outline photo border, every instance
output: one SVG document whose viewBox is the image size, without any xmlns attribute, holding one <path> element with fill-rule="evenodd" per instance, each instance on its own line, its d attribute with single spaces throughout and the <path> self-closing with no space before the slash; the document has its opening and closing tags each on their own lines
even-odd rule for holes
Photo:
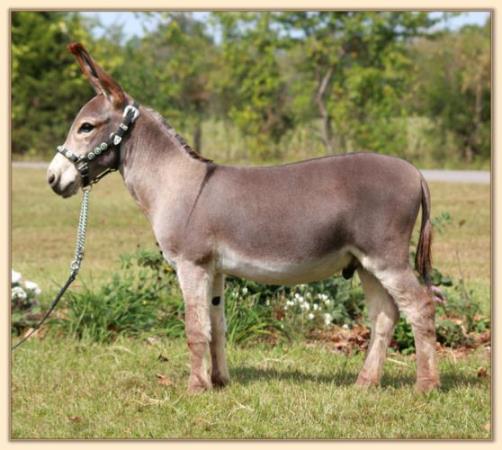
<svg viewBox="0 0 502 450">
<path fill-rule="evenodd" d="M 497 444 L 500 404 L 500 396 L 496 384 L 497 376 L 500 372 L 500 355 L 496 355 L 495 348 L 500 349 L 500 336 L 494 324 L 500 322 L 500 308 L 496 306 L 499 296 L 497 278 L 501 246 L 496 231 L 500 226 L 500 212 L 495 200 L 500 197 L 498 181 L 501 168 L 496 149 L 501 122 L 499 113 L 501 94 L 496 87 L 497 75 L 502 67 L 494 49 L 499 48 L 501 17 L 495 1 L 443 1 L 439 3 L 430 0 L 402 2 L 392 1 L 317 1 L 311 2 L 294 0 L 254 1 L 209 1 L 177 0 L 168 2 L 162 1 L 107 1 L 104 9 L 102 1 L 93 0 L 72 2 L 64 1 L 34 1 L 8 0 L 3 2 L 0 11 L 0 20 L 3 38 L 0 43 L 0 98 L 5 99 L 0 110 L 0 136 L 4 137 L 3 143 L 4 150 L 0 151 L 0 178 L 3 182 L 0 199 L 0 230 L 2 234 L 4 251 L 0 260 L 0 286 L 4 286 L 5 299 L 10 299 L 11 204 L 10 102 L 10 10 L 66 10 L 103 11 L 120 10 L 127 11 L 162 10 L 262 10 L 266 9 L 287 10 L 299 9 L 352 10 L 380 10 L 384 9 L 429 10 L 445 10 L 458 11 L 465 10 L 492 10 L 492 127 L 491 188 L 491 259 L 492 355 L 491 387 L 492 391 L 492 440 L 370 440 L 352 440 L 308 441 L 308 445 L 320 446 L 331 445 L 355 447 L 360 445 L 385 446 L 392 444 L 400 445 L 404 441 L 413 447 L 437 445 L 447 446 L 460 444 L 469 446 L 484 445 L 493 445 Z M 255 445 L 255 441 L 223 440 L 219 441 L 134 440 L 42 440 L 36 441 L 10 440 L 10 409 L 9 386 L 10 356 L 10 332 L 9 323 L 10 307 L 7 301 L 2 319 L 5 328 L 6 344 L 1 346 L 2 366 L 1 376 L 2 384 L 1 392 L 4 408 L 2 412 L 0 444 L 5 447 L 30 448 L 34 445 L 51 448 L 55 445 L 85 445 L 102 446 L 143 445 L 148 441 L 149 445 L 192 446 L 202 445 L 207 448 L 215 448 L 223 445 L 243 447 Z M 281 446 L 304 446 L 307 441 L 301 440 L 270 441 L 258 440 L 263 445 L 274 447 Z"/>
</svg>

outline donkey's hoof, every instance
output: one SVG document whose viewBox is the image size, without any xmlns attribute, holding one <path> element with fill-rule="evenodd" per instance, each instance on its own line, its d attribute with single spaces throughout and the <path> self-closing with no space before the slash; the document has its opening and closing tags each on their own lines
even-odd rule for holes
<svg viewBox="0 0 502 450">
<path fill-rule="evenodd" d="M 419 378 L 416 383 L 415 388 L 418 393 L 426 393 L 436 389 L 440 387 L 440 384 L 439 379 L 435 378 Z"/>
<path fill-rule="evenodd" d="M 211 377 L 212 384 L 213 386 L 218 388 L 222 388 L 229 384 L 230 380 L 231 379 L 227 376 L 222 375 L 218 373 L 219 374 L 213 374 Z"/>
<path fill-rule="evenodd" d="M 208 381 L 197 378 L 197 379 L 190 380 L 188 386 L 188 390 L 189 394 L 198 394 L 208 390 L 212 387 L 210 382 Z"/>
<path fill-rule="evenodd" d="M 377 379 L 360 374 L 359 375 L 355 383 L 358 387 L 362 388 L 366 388 L 375 387 L 379 385 L 379 383 Z"/>
</svg>

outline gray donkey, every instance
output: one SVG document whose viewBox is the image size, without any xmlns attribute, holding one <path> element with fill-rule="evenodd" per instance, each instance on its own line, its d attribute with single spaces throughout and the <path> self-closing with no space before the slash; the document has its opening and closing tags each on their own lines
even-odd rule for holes
<svg viewBox="0 0 502 450">
<path fill-rule="evenodd" d="M 404 313 L 412 326 L 416 346 L 417 390 L 427 391 L 440 385 L 436 363 L 435 308 L 430 280 L 431 250 L 430 194 L 425 180 L 416 168 L 401 159 L 370 153 L 355 153 L 326 157 L 273 167 L 234 167 L 217 164 L 194 152 L 155 111 L 137 104 L 90 56 L 81 44 L 70 44 L 69 48 L 97 94 L 77 114 L 66 139 L 48 168 L 48 183 L 57 194 L 67 198 L 113 169 L 119 170 L 129 191 L 150 222 L 165 259 L 175 267 L 185 304 L 185 328 L 191 358 L 190 393 L 228 384 L 229 374 L 225 354 L 224 282 L 226 274 L 266 283 L 281 284 L 308 283 L 328 277 L 341 270 L 349 277 L 357 270 L 367 300 L 372 332 L 366 359 L 356 383 L 361 386 L 379 385 L 387 349 L 400 311 Z M 409 263 L 409 243 L 420 205 L 422 216 L 416 264 L 425 284 L 420 283 Z"/>
</svg>

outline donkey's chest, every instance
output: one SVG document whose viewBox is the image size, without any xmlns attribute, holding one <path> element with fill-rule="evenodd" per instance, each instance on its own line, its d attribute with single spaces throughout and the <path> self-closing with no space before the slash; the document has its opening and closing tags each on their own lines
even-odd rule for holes
<svg viewBox="0 0 502 450">
<path fill-rule="evenodd" d="M 221 249 L 216 265 L 217 270 L 223 273 L 253 280 L 257 282 L 271 284 L 284 284 L 288 285 L 318 281 L 326 278 L 341 270 L 349 264 L 352 258 L 345 248 L 319 258 L 308 258 L 299 260 L 284 258 L 279 259 L 270 257 L 245 255 L 229 248 Z"/>
</svg>

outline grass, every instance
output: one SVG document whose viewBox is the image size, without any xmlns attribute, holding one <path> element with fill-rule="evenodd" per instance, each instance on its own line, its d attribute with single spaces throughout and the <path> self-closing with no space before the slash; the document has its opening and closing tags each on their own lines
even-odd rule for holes
<svg viewBox="0 0 502 450">
<path fill-rule="evenodd" d="M 54 194 L 47 185 L 44 170 L 32 169 L 12 169 L 12 236 L 11 243 L 12 267 L 23 274 L 27 279 L 38 281 L 43 291 L 53 291 L 67 278 L 70 262 L 73 257 L 81 195 L 64 200 Z M 109 176 L 94 187 L 90 197 L 89 221 L 85 257 L 79 277 L 73 286 L 77 287 L 83 279 L 88 283 L 98 283 L 109 276 L 119 265 L 119 255 L 133 251 L 139 247 L 154 247 L 155 241 L 149 224 L 128 193 L 120 176 Z"/>
<path fill-rule="evenodd" d="M 335 353 L 321 344 L 306 345 L 302 343 L 280 346 L 230 347 L 228 352 L 232 383 L 225 389 L 192 396 L 186 393 L 188 355 L 186 345 L 182 340 L 165 341 L 152 345 L 143 340 L 119 340 L 113 345 L 104 346 L 83 342 L 48 338 L 28 343 L 26 348 L 14 355 L 12 370 L 12 437 L 16 439 L 96 438 L 275 439 L 458 438 L 489 438 L 490 410 L 489 378 L 478 378 L 477 373 L 479 366 L 486 366 L 486 356 L 477 352 L 464 361 L 445 356 L 441 361 L 443 385 L 440 391 L 422 397 L 413 391 L 414 367 L 410 357 L 393 355 L 387 365 L 382 388 L 362 391 L 353 385 L 363 359 L 362 353 L 349 357 Z"/>
<path fill-rule="evenodd" d="M 489 314 L 491 310 L 490 300 L 491 284 L 491 239 L 490 186 L 484 185 L 429 183 L 432 197 L 432 217 L 444 211 L 448 211 L 452 218 L 452 223 L 442 234 L 436 233 L 434 237 L 432 252 L 434 265 L 443 273 L 451 275 L 456 280 L 463 279 L 468 289 L 472 289 L 475 294 L 475 299 L 480 302 L 484 313 Z"/>
<path fill-rule="evenodd" d="M 49 335 L 45 340 L 34 339 L 12 355 L 11 436 L 17 439 L 40 438 L 299 438 L 469 438 L 484 439 L 490 437 L 490 378 L 477 378 L 478 367 L 490 368 L 490 357 L 481 350 L 461 359 L 450 353 L 440 358 L 443 388 L 423 398 L 413 392 L 414 363 L 410 357 L 393 355 L 386 365 L 383 388 L 363 392 L 354 387 L 353 383 L 364 359 L 362 354 L 347 356 L 334 353 L 321 344 L 293 343 L 288 346 L 233 347 L 229 349 L 229 362 L 233 383 L 226 389 L 193 397 L 186 395 L 188 354 L 184 340 L 163 341 L 149 346 L 144 339 L 120 339 L 112 345 L 99 345 Z M 62 200 L 51 192 L 46 183 L 44 169 L 12 169 L 11 259 L 13 268 L 40 285 L 46 302 L 66 278 L 73 253 L 80 198 Z M 443 234 L 437 234 L 433 246 L 434 263 L 442 272 L 464 280 L 486 312 L 490 313 L 490 186 L 431 183 L 433 216 L 447 210 L 454 221 Z M 126 191 L 119 175 L 106 178 L 93 189 L 85 260 L 79 277 L 71 289 L 80 290 L 83 283 L 98 285 L 119 268 L 119 254 L 132 252 L 138 247 L 153 247 L 155 242 L 149 224 Z M 159 354 L 168 358 L 167 362 L 159 361 Z"/>
</svg>

